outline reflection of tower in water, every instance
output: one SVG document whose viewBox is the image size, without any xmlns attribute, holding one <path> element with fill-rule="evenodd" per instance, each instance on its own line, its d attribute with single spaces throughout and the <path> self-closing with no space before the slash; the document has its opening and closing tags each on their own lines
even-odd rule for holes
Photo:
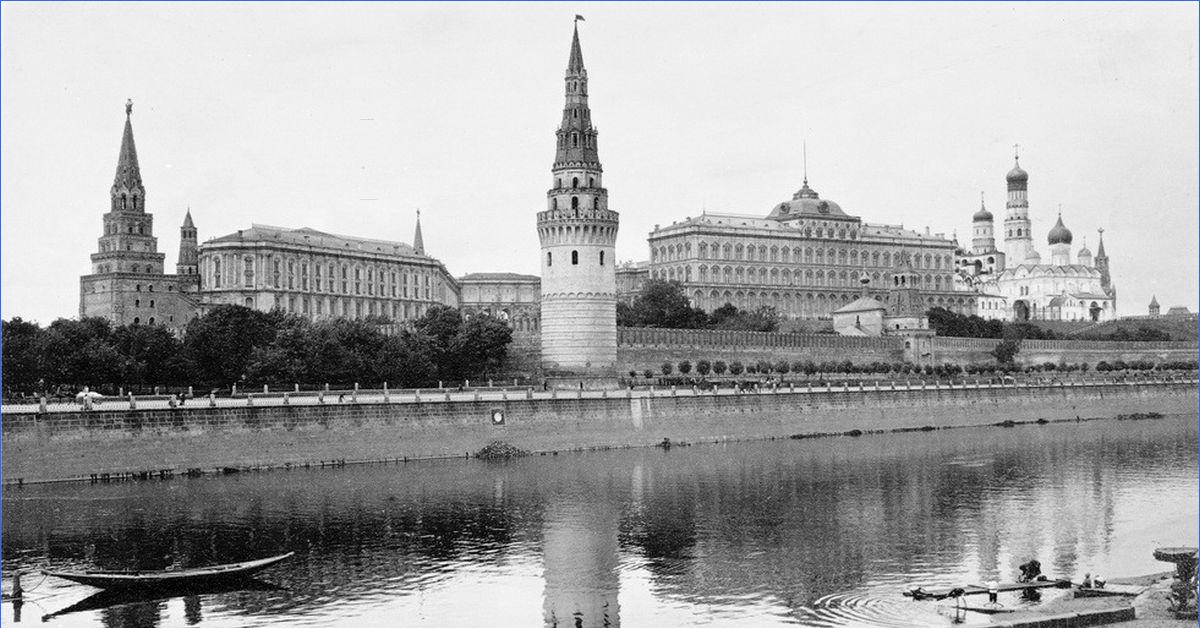
<svg viewBox="0 0 1200 628">
<path fill-rule="evenodd" d="M 618 564 L 618 537 L 619 509 L 602 502 L 585 503 L 570 502 L 556 504 L 546 514 L 543 537 L 544 591 L 544 623 L 546 627 L 563 628 L 615 627 L 620 625 L 618 598 L 619 579 Z"/>
</svg>

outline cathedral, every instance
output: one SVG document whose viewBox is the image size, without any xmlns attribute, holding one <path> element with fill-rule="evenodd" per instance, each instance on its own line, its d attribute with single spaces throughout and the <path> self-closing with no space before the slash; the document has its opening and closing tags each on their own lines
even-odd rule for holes
<svg viewBox="0 0 1200 628">
<path fill-rule="evenodd" d="M 1050 252 L 1050 263 L 1044 263 L 1033 242 L 1027 192 L 1029 175 L 1019 164 L 1019 156 L 1014 156 L 1014 166 L 1006 175 L 1007 194 L 1003 252 L 995 247 L 994 216 L 982 205 L 972 218 L 972 244 L 969 250 L 958 248 L 955 263 L 959 270 L 958 287 L 965 292 L 978 295 L 978 315 L 984 318 L 1017 321 L 1106 321 L 1116 318 L 1116 290 L 1111 280 L 1108 257 L 1104 248 L 1103 229 L 1099 230 L 1098 248 L 1095 255 L 1083 244 L 1072 259 L 1073 234 L 1064 224 L 1061 213 L 1046 237 Z"/>
</svg>

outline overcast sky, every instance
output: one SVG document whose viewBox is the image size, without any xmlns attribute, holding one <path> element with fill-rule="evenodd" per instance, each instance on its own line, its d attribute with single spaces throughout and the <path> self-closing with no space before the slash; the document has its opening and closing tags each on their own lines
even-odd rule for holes
<svg viewBox="0 0 1200 628">
<path fill-rule="evenodd" d="M 2 3 L 0 195 L 3 276 L 0 315 L 41 321 L 79 314 L 79 275 L 89 272 L 113 180 L 127 97 L 134 100 L 133 122 L 148 204 L 170 273 L 178 253 L 178 227 L 189 205 L 202 241 L 260 223 L 411 242 L 416 209 L 421 209 L 426 248 L 456 275 L 488 271 L 538 272 L 535 213 L 545 207 L 574 14 L 584 14 L 581 38 L 611 207 L 621 213 L 618 259 L 647 259 L 646 234 L 655 226 L 710 210 L 764 215 L 801 186 L 801 143 L 807 140 L 809 181 L 820 194 L 865 220 L 957 234 L 969 246 L 969 222 L 982 190 L 1000 226 L 1013 145 L 1020 143 L 1037 246 L 1047 260 L 1046 236 L 1060 204 L 1077 249 L 1084 242 L 1095 252 L 1097 227 L 1103 227 L 1121 314 L 1143 314 L 1153 293 L 1163 305 L 1197 306 L 1197 3 L 1007 4 L 618 4 L 291 4 L 16 4 Z"/>
</svg>

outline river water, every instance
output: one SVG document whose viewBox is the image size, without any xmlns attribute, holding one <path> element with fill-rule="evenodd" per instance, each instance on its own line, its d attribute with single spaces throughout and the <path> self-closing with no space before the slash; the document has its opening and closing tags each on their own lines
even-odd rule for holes
<svg viewBox="0 0 1200 628">
<path fill-rule="evenodd" d="M 27 601 L 19 609 L 5 601 L 0 620 L 57 626 L 242 626 L 246 625 L 377 626 L 597 626 L 950 625 L 954 612 L 940 602 L 912 602 L 899 593 L 909 583 L 950 585 L 1013 580 L 1019 564 L 1035 557 L 1048 575 L 1080 579 L 1086 571 L 1116 577 L 1167 571 L 1172 566 L 1152 560 L 1154 546 L 1197 544 L 1197 432 L 1195 415 L 1142 421 L 1108 421 L 930 432 L 545 455 L 500 463 L 466 460 L 292 471 L 105 485 L 67 484 L 5 489 L 3 496 L 3 572 L 55 569 L 176 568 L 239 561 L 295 550 L 296 557 L 263 573 L 253 587 L 169 597 L 89 597 L 95 589 L 26 574 Z M 1027 604 L 1005 593 L 1002 604 Z"/>
</svg>

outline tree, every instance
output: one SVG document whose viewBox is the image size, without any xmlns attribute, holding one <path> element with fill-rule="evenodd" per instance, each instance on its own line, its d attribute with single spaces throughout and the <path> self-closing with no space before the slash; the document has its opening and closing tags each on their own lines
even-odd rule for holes
<svg viewBox="0 0 1200 628">
<path fill-rule="evenodd" d="M 111 339 L 112 345 L 122 358 L 121 382 L 126 386 L 142 386 L 162 384 L 169 385 L 181 384 L 187 378 L 180 359 L 181 344 L 171 333 L 161 326 L 151 325 L 127 325 L 114 330 Z"/>
<path fill-rule="evenodd" d="M 692 365 L 689 361 L 685 360 L 678 363 L 678 369 L 681 374 L 686 375 L 690 373 L 692 369 Z"/>
<path fill-rule="evenodd" d="M 791 369 L 791 364 L 786 360 L 779 360 L 774 366 L 775 372 L 782 374 L 787 374 Z"/>
<path fill-rule="evenodd" d="M 1005 339 L 998 343 L 991 353 L 1000 364 L 1013 364 L 1015 356 L 1019 353 L 1020 347 L 1019 340 L 1009 339 Z"/>
<path fill-rule="evenodd" d="M 743 364 L 739 361 L 734 361 L 729 364 L 729 370 L 730 374 L 736 376 L 741 374 L 744 370 Z"/>
<path fill-rule="evenodd" d="M 443 381 L 457 381 L 461 379 L 463 370 L 454 347 L 454 342 L 462 326 L 462 317 L 457 309 L 438 304 L 431 307 L 421 317 L 414 321 L 414 329 L 428 339 L 430 356 L 435 366 L 437 378 Z"/>
<path fill-rule="evenodd" d="M 688 329 L 705 327 L 707 316 L 701 309 L 692 307 L 678 281 L 649 280 L 643 286 L 639 294 L 625 313 L 624 321 L 635 326 Z"/>
<path fill-rule="evenodd" d="M 101 318 L 86 318 L 81 320 L 57 319 L 46 329 L 39 345 L 39 368 L 47 384 L 71 387 L 86 386 L 99 388 L 104 385 L 115 387 L 121 379 L 122 356 L 115 350 L 111 343 L 112 330 L 109 321 Z"/>
<path fill-rule="evenodd" d="M 461 325 L 455 341 L 452 346 L 457 355 L 457 361 L 463 370 L 462 375 L 486 377 L 498 371 L 507 355 L 507 350 L 512 338 L 512 329 L 505 323 L 487 314 L 472 317 Z"/>
<path fill-rule="evenodd" d="M 708 360 L 702 359 L 696 362 L 696 370 L 699 375 L 703 376 L 707 376 L 711 372 L 712 368 L 712 364 Z"/>
<path fill-rule="evenodd" d="M 274 341 L 277 325 L 288 316 L 277 311 L 266 313 L 237 305 L 219 305 L 204 315 L 190 321 L 184 335 L 183 350 L 193 380 L 205 387 L 225 387 L 240 381 L 245 376 L 255 349 L 268 347 Z"/>
<path fill-rule="evenodd" d="M 727 370 L 727 364 L 722 360 L 718 360 L 713 363 L 713 371 L 716 375 L 720 376 L 724 374 Z"/>
<path fill-rule="evenodd" d="M 670 376 L 673 370 L 673 366 L 671 362 L 663 362 L 660 368 L 663 375 L 666 376 Z"/>
<path fill-rule="evenodd" d="M 39 359 L 43 330 L 35 323 L 27 322 L 18 317 L 2 322 L 2 353 L 3 391 L 6 396 L 16 392 L 42 392 L 38 382 L 42 377 Z"/>
</svg>

